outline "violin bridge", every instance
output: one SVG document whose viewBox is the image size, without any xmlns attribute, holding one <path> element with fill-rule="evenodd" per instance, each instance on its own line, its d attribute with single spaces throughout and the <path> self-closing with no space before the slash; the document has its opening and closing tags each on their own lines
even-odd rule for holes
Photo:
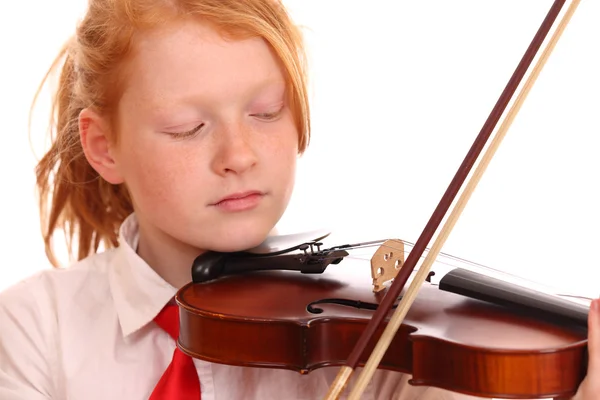
<svg viewBox="0 0 600 400">
<path fill-rule="evenodd" d="M 389 281 L 394 279 L 403 265 L 405 260 L 404 255 L 404 244 L 401 240 L 393 239 L 387 240 L 380 246 L 371 259 L 371 273 L 373 281 L 373 291 L 378 292 L 384 289 L 384 284 Z"/>
</svg>

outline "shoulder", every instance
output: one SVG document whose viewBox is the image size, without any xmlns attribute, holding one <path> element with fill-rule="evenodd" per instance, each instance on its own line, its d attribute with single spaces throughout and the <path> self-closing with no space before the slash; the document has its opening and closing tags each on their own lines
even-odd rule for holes
<svg viewBox="0 0 600 400">
<path fill-rule="evenodd" d="M 78 285 L 92 279 L 101 281 L 106 278 L 109 268 L 115 256 L 115 249 L 91 255 L 84 259 L 75 262 L 65 268 L 54 268 L 41 270 L 30 276 L 12 285 L 0 292 L 0 308 L 8 304 L 19 303 L 32 303 L 41 298 L 55 295 L 57 290 L 75 292 Z"/>
<path fill-rule="evenodd" d="M 40 271 L 28 277 L 0 292 L 0 319 L 10 318 L 12 322 L 21 321 L 29 315 L 35 315 L 43 319 L 54 312 L 63 302 L 75 303 L 84 296 L 104 295 L 108 287 L 108 268 L 114 255 L 112 250 L 94 255 L 74 263 L 66 269 L 48 269 Z M 2 320 L 0 325 L 4 326 L 11 321 Z M 6 337 L 2 331 L 0 338 Z"/>
<path fill-rule="evenodd" d="M 98 297 L 107 295 L 109 291 L 107 273 L 112 251 L 91 256 L 64 269 L 50 269 L 41 271 L 15 284 L 0 292 L 0 381 L 0 398 L 32 399 L 51 398 L 54 386 L 55 368 L 60 364 L 58 352 L 61 344 L 58 336 L 59 325 L 66 326 L 73 307 L 81 307 L 91 303 L 82 300 L 87 296 Z M 23 397 L 18 397 L 17 393 L 23 393 Z M 10 390 L 10 395 L 2 390 Z"/>
</svg>

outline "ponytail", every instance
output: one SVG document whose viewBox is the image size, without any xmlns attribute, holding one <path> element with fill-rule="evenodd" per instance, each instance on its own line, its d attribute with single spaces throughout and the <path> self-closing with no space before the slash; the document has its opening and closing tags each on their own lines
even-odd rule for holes
<svg viewBox="0 0 600 400">
<path fill-rule="evenodd" d="M 50 74 L 64 57 L 64 62 L 59 80 L 59 87 L 53 100 L 52 109 L 53 123 L 50 125 L 56 129 L 51 131 L 51 147 L 35 167 L 37 189 L 39 197 L 40 220 L 46 255 L 53 267 L 60 267 L 53 248 L 53 239 L 58 229 L 63 231 L 71 259 L 77 243 L 76 258 L 79 260 L 98 250 L 101 243 L 107 248 L 118 246 L 118 227 L 133 210 L 129 195 L 124 186 L 114 186 L 102 179 L 85 158 L 79 135 L 78 120 L 79 114 L 84 107 L 76 89 L 78 82 L 75 61 L 70 52 L 70 44 L 67 44 L 58 55 L 41 84 L 36 97 Z"/>
</svg>

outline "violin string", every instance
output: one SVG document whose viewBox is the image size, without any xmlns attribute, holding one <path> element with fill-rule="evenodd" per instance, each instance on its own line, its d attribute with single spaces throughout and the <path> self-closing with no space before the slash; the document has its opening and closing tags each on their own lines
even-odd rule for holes
<svg viewBox="0 0 600 400">
<path fill-rule="evenodd" d="M 593 301 L 594 300 L 593 298 L 577 295 L 570 294 L 564 293 L 558 293 L 557 296 L 563 297 L 567 297 L 577 299 Z"/>
<path fill-rule="evenodd" d="M 449 253 L 439 252 L 440 257 L 435 262 L 438 266 L 440 264 L 455 268 L 461 268 L 465 264 L 474 268 L 492 272 L 523 281 L 527 282 L 534 285 L 540 286 L 540 283 L 533 280 L 509 273 L 505 271 L 490 267 L 480 263 L 468 260 L 464 258 L 448 254 Z M 375 247 L 385 247 L 402 253 L 406 256 L 411 252 L 390 245 L 386 245 L 384 240 L 376 240 L 374 241 L 364 242 L 360 243 L 333 247 L 335 249 L 349 250 L 370 248 Z M 552 294 L 563 297 L 568 297 L 589 300 L 593 299 L 583 296 L 565 293 L 557 293 L 552 290 Z M 370 261 L 373 254 L 371 252 L 368 259 L 364 257 L 359 257 L 356 255 L 346 257 L 348 258 Z M 442 261 L 440 258 L 441 257 L 456 261 L 463 265 L 454 264 L 447 261 Z M 399 239 L 404 244 L 410 247 L 414 247 L 414 243 L 404 240 Z M 430 247 L 426 247 L 425 252 L 418 258 L 423 259 L 426 257 L 425 253 L 429 251 Z M 339 257 L 332 256 L 322 258 L 323 260 L 334 259 L 338 259 Z M 417 267 L 414 272 L 418 271 Z"/>
<path fill-rule="evenodd" d="M 551 289 L 559 289 L 557 288 L 552 288 L 533 280 L 498 269 L 494 268 L 460 257 L 441 252 L 439 252 L 439 255 L 471 266 L 475 268 L 472 272 L 477 272 L 476 269 L 480 269 L 485 271 L 489 271 L 495 273 L 524 282 L 534 285 L 538 287 L 543 286 L 555 296 L 577 298 L 591 300 L 593 299 L 587 297 L 573 294 L 557 292 Z M 451 264 L 447 262 L 440 261 L 439 258 L 434 262 L 437 264 L 444 264 L 456 268 L 461 266 L 459 265 Z M 412 247 L 414 245 L 407 241 L 402 241 Z M 428 246 L 423 254 L 429 251 Z M 420 258 L 425 258 L 425 256 L 421 256 Z M 406 254 L 410 253 L 405 251 Z"/>
<path fill-rule="evenodd" d="M 408 255 L 410 251 L 403 250 L 389 245 L 384 244 L 385 240 L 378 241 L 374 241 L 342 246 L 334 247 L 335 249 L 340 248 L 344 250 L 349 250 L 382 246 L 394 250 L 402 252 L 404 255 Z M 521 277 L 514 276 L 503 271 L 492 268 L 463 258 L 440 252 L 440 256 L 458 261 L 464 264 L 468 264 L 483 269 L 488 270 L 522 279 Z M 447 265 L 456 268 L 460 266 L 447 262 L 437 260 L 436 263 Z M 400 240 L 406 245 L 414 248 L 414 243 L 404 240 Z M 340 258 L 335 256 L 328 257 L 324 257 L 323 260 L 334 259 Z M 422 254 L 421 259 L 426 258 Z M 425 249 L 429 252 L 429 247 Z M 536 282 L 530 281 L 534 283 Z"/>
<path fill-rule="evenodd" d="M 556 296 L 563 297 L 567 297 L 575 299 L 585 300 L 592 301 L 594 298 L 584 296 L 566 293 L 555 293 L 551 293 Z M 360 257 L 355 255 L 351 255 L 346 257 L 352 259 L 357 259 L 366 261 L 370 261 L 370 257 Z M 460 268 L 460 266 L 446 262 L 438 260 L 435 261 L 436 264 L 443 264 L 452 267 L 456 268 Z M 466 260 L 465 261 L 466 263 L 473 264 L 478 266 L 480 264 Z M 481 266 L 484 268 L 489 269 L 493 271 L 498 271 L 494 269 L 489 267 Z M 506 273 L 502 271 L 497 272 L 508 275 L 513 277 L 513 275 Z M 517 278 L 523 280 L 530 281 L 525 278 L 514 276 Z M 420 268 L 416 267 L 413 272 L 413 274 L 417 272 Z M 534 281 L 529 282 L 539 285 L 539 283 Z M 438 285 L 433 282 L 429 283 L 435 286 Z M 424 259 L 426 257 L 421 255 L 420 259 Z M 406 254 L 409 253 L 406 251 L 402 251 Z M 453 258 L 462 259 L 459 257 L 455 257 Z"/>
<path fill-rule="evenodd" d="M 372 254 L 364 254 L 355 255 L 357 254 L 353 254 L 351 255 L 345 257 L 345 258 L 362 260 L 365 261 L 370 261 L 371 259 Z M 446 265 L 450 267 L 457 268 L 459 268 L 459 266 L 448 262 L 440 261 L 439 258 L 436 262 L 437 264 L 441 264 Z M 325 257 L 322 259 L 333 259 L 338 258 L 340 257 L 335 257 L 331 256 L 333 257 Z M 409 253 L 406 251 L 402 251 L 405 255 Z M 426 257 L 424 256 L 420 256 L 420 259 L 424 259 Z M 415 267 L 415 271 L 419 270 Z M 400 251 L 402 250 L 397 250 Z"/>
<path fill-rule="evenodd" d="M 370 261 L 374 253 L 364 253 L 354 254 L 354 253 L 344 258 L 354 259 L 366 261 Z M 438 260 L 436 260 L 436 264 L 441 264 L 446 265 L 453 268 L 459 268 L 460 266 L 449 262 L 441 261 L 438 257 Z M 329 260 L 339 259 L 339 256 L 327 256 L 325 257 L 319 258 L 324 261 Z M 408 251 L 395 248 L 392 246 L 385 246 L 401 252 L 406 255 L 409 253 Z M 358 248 L 371 247 L 376 247 L 373 245 L 368 246 L 362 246 Z M 422 254 L 419 259 L 423 259 L 426 257 Z M 414 271 L 418 271 L 418 268 L 415 268 Z M 346 248 L 347 251 L 350 248 Z M 448 258 L 452 258 L 451 256 Z"/>
<path fill-rule="evenodd" d="M 409 252 L 408 251 L 402 250 L 389 245 L 385 245 L 385 240 L 375 240 L 377 241 L 364 242 L 356 244 L 341 246 L 334 247 L 333 249 L 351 250 L 353 249 L 375 247 L 384 246 L 391 249 L 403 252 L 406 256 Z M 510 275 L 510 276 L 519 278 L 521 277 L 514 276 L 506 272 L 489 267 L 482 264 L 478 263 L 459 257 L 455 256 L 442 252 L 438 254 L 447 258 L 453 259 L 462 263 L 471 265 L 475 267 L 492 271 L 503 274 Z M 406 245 L 414 248 L 414 243 L 404 240 L 400 240 Z M 430 251 L 430 248 L 426 246 L 426 251 Z M 457 267 L 456 265 L 445 263 L 451 266 Z M 331 258 L 337 258 L 336 256 Z"/>
</svg>

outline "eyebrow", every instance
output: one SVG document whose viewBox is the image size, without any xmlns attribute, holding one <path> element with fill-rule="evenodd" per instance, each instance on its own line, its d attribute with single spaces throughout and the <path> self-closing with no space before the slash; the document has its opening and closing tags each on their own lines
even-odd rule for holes
<svg viewBox="0 0 600 400">
<path fill-rule="evenodd" d="M 150 101 L 146 101 L 146 103 L 152 111 L 153 116 L 152 120 L 157 124 L 162 124 L 167 120 L 174 109 L 185 108 L 196 108 L 199 104 L 203 105 L 212 103 L 211 99 L 205 97 L 200 89 L 182 96 L 170 97 L 165 98 L 164 96 L 155 97 Z M 244 98 L 244 102 L 248 102 L 258 95 L 263 91 L 267 90 L 276 86 L 282 85 L 283 89 L 280 94 L 277 88 L 277 96 L 282 96 L 284 103 L 287 98 L 288 84 L 285 79 L 277 78 L 265 79 L 254 84 L 246 91 L 240 95 Z"/>
<path fill-rule="evenodd" d="M 285 96 L 289 85 L 285 79 L 275 78 L 261 80 L 258 83 L 254 84 L 247 90 L 240 94 L 240 96 L 251 98 L 255 97 L 261 92 L 276 86 L 282 85 L 283 89 L 281 94 Z M 176 96 L 168 98 L 170 105 L 177 106 L 189 104 L 196 104 L 200 101 L 206 101 L 203 90 L 201 89 L 193 91 L 195 93 L 187 93 L 182 96 L 174 95 Z"/>
</svg>

